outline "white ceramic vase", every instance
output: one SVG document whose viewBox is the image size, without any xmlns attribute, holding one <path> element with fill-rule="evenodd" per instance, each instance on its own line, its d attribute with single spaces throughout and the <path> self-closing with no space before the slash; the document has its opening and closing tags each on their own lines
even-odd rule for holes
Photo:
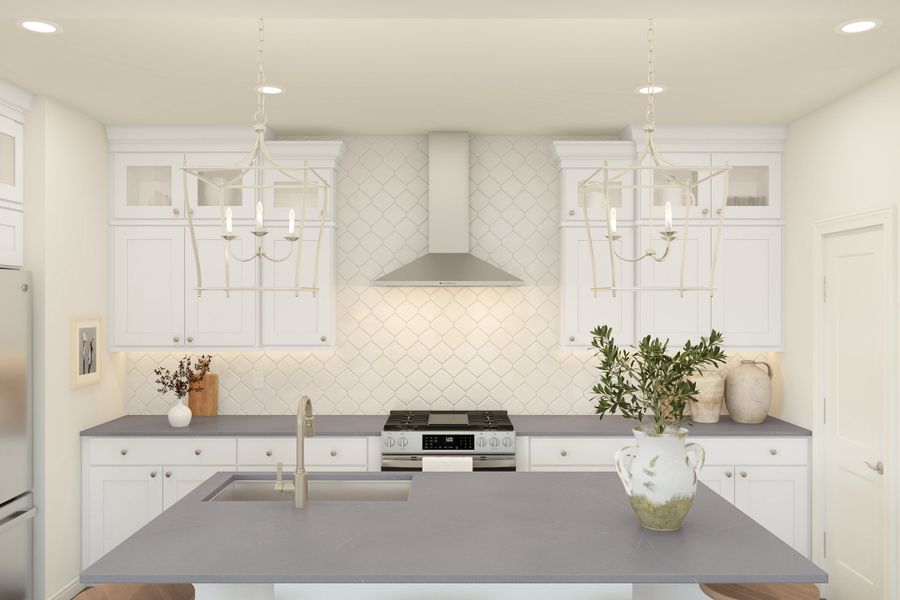
<svg viewBox="0 0 900 600">
<path fill-rule="evenodd" d="M 175 428 L 186 427 L 190 424 L 192 417 L 192 413 L 189 407 L 185 405 L 182 398 L 178 398 L 177 402 L 172 406 L 168 412 L 168 420 L 171 427 Z"/>
<path fill-rule="evenodd" d="M 660 531 L 672 531 L 680 528 L 691 507 L 696 494 L 697 481 L 705 459 L 705 453 L 702 447 L 695 443 L 685 443 L 688 433 L 686 428 L 670 427 L 665 433 L 657 434 L 646 428 L 634 427 L 633 432 L 637 443 L 619 449 L 615 455 L 614 464 L 636 516 L 644 528 Z"/>
<path fill-rule="evenodd" d="M 738 423 L 745 423 L 754 424 L 763 422 L 766 418 L 771 405 L 772 391 L 771 378 L 772 374 L 770 366 L 766 363 L 749 360 L 742 360 L 740 365 L 728 374 L 725 381 L 725 401 L 727 409 L 733 420 Z M 765 366 L 766 371 L 761 370 L 757 365 Z"/>
<path fill-rule="evenodd" d="M 725 387 L 725 382 L 719 373 L 711 371 L 705 371 L 698 375 L 693 375 L 688 378 L 695 383 L 698 392 L 689 403 L 692 421 L 699 423 L 716 423 L 720 421 L 721 407 L 724 399 Z"/>
</svg>

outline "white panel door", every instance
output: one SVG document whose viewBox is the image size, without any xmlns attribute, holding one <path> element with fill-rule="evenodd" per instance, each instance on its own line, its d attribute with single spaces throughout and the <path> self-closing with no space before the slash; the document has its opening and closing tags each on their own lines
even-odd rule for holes
<svg viewBox="0 0 900 600">
<path fill-rule="evenodd" d="M 185 245 L 187 249 L 188 259 L 185 271 L 185 332 L 187 345 L 197 347 L 228 347 L 255 346 L 257 335 L 257 301 L 259 294 L 254 291 L 235 291 L 227 295 L 220 291 L 205 291 L 199 297 L 195 289 L 198 283 L 189 230 L 185 229 Z M 226 248 L 219 226 L 198 227 L 195 231 L 203 285 L 217 287 L 225 286 L 225 256 Z M 233 230 L 238 237 L 231 241 L 231 253 L 228 263 L 229 280 L 232 286 L 255 287 L 257 283 L 256 266 L 258 261 L 240 262 L 236 258 L 249 258 L 255 251 L 255 238 L 248 227 L 237 227 Z"/>
<path fill-rule="evenodd" d="M 890 306 L 883 230 L 880 226 L 846 232 L 827 237 L 824 244 L 825 301 L 824 305 L 823 348 L 826 403 L 825 410 L 825 457 L 826 569 L 829 574 L 829 597 L 859 600 L 882 600 L 888 597 L 887 581 L 888 501 L 889 477 L 896 475 L 897 469 L 888 458 L 887 435 L 897 435 L 888 418 L 889 380 L 896 375 L 897 366 L 886 361 L 891 352 L 888 311 L 897 309 Z"/>
<path fill-rule="evenodd" d="M 783 541 L 805 556 L 810 557 L 809 538 L 809 484 L 807 467 L 770 466 L 736 466 L 735 471 L 735 481 L 734 502 L 737 507 Z"/>
<path fill-rule="evenodd" d="M 24 136 L 22 124 L 6 117 L 0 115 L 0 200 L 16 204 L 22 204 L 24 200 L 23 189 L 24 174 L 23 169 L 23 140 Z"/>
<path fill-rule="evenodd" d="M 235 465 L 224 465 L 222 466 L 206 466 L 202 467 L 186 466 L 164 467 L 163 474 L 163 509 L 166 510 L 218 472 L 223 471 L 231 471 L 235 470 Z"/>
<path fill-rule="evenodd" d="M 729 502 L 733 504 L 735 500 L 734 468 L 730 466 L 724 467 L 706 465 L 703 468 L 698 479 Z"/>
<path fill-rule="evenodd" d="M 701 336 L 708 336 L 711 330 L 710 297 L 708 292 L 687 291 L 682 294 L 671 291 L 644 291 L 637 296 L 640 308 L 637 338 L 647 335 L 670 340 L 670 348 L 680 347 L 687 340 L 698 341 Z M 706 286 L 709 282 L 710 264 L 710 235 L 708 227 L 695 227 L 689 231 L 686 243 L 680 230 L 677 239 L 672 243 L 669 255 L 665 261 L 657 262 L 649 258 L 639 262 L 640 287 L 680 287 L 681 255 L 684 250 L 684 287 Z M 640 231 L 638 253 L 653 247 L 661 255 L 665 244 L 659 237 L 659 228 L 642 227 Z"/>
<path fill-rule="evenodd" d="M 24 213 L 18 209 L 12 209 L 0 206 L 0 267 L 22 267 L 24 259 Z"/>
<path fill-rule="evenodd" d="M 222 219 L 226 208 L 231 208 L 233 219 L 254 219 L 257 190 L 252 188 L 244 189 L 229 187 L 222 188 L 221 208 L 220 205 L 220 188 L 191 175 L 187 175 L 189 205 L 192 207 L 194 219 Z M 203 170 L 204 176 L 208 181 L 217 181 L 229 186 L 253 186 L 256 181 L 256 170 L 237 169 L 236 165 L 244 158 L 245 154 L 225 153 L 193 153 L 187 155 L 185 160 L 188 166 Z"/>
<path fill-rule="evenodd" d="M 665 158 L 673 163 L 674 167 L 661 170 L 653 170 L 645 169 L 641 171 L 641 218 L 646 219 L 653 218 L 661 221 L 664 217 L 664 209 L 667 201 L 672 205 L 673 216 L 676 221 L 683 219 L 686 213 L 693 219 L 710 217 L 711 186 L 709 181 L 698 183 L 703 178 L 709 176 L 710 154 L 704 153 L 665 153 Z M 697 184 L 693 189 L 693 198 L 682 198 L 681 189 L 677 183 L 673 185 L 672 181 L 683 183 Z M 651 185 L 668 187 L 651 189 Z"/>
<path fill-rule="evenodd" d="M 261 345 L 266 346 L 297 346 L 324 347 L 333 345 L 333 305 L 334 299 L 333 230 L 325 227 L 318 257 L 319 264 L 317 285 L 318 291 L 315 295 L 310 292 L 267 292 L 261 295 Z M 308 227 L 301 242 L 296 242 L 294 252 L 302 251 L 300 267 L 300 286 L 312 287 L 319 227 Z M 262 286 L 295 287 L 295 260 L 292 254 L 289 259 L 281 262 L 262 261 Z M 286 257 L 291 250 L 291 245 L 286 239 L 266 239 L 266 251 L 277 260 Z"/>
<path fill-rule="evenodd" d="M 161 466 L 127 466 L 123 467 L 91 467 L 89 477 L 90 481 L 88 493 L 88 537 L 89 541 L 88 556 L 82 558 L 85 567 L 96 561 L 161 513 L 163 509 L 163 476 Z"/>
<path fill-rule="evenodd" d="M 613 329 L 616 341 L 621 344 L 632 344 L 634 339 L 635 292 L 618 292 L 615 298 L 609 291 L 592 292 L 594 282 L 587 231 L 582 227 L 563 228 L 563 277 L 562 288 L 563 304 L 561 345 L 566 346 L 583 347 L 590 346 L 592 340 L 591 331 L 601 325 L 610 325 Z M 605 226 L 591 229 L 596 263 L 596 286 L 604 287 L 610 285 L 610 253 Z M 629 255 L 633 252 L 634 228 L 619 227 L 621 238 L 615 242 L 615 247 L 620 254 Z M 633 265 L 616 259 L 619 286 L 631 288 L 634 284 L 634 270 Z"/>
<path fill-rule="evenodd" d="M 185 156 L 179 153 L 118 153 L 112 155 L 114 216 L 120 219 L 137 218 L 184 219 L 184 199 L 181 167 Z"/>
<path fill-rule="evenodd" d="M 114 227 L 114 318 L 111 346 L 182 346 L 184 342 L 184 231 L 182 227 L 143 227 Z"/>
<path fill-rule="evenodd" d="M 716 271 L 716 291 L 712 301 L 712 327 L 723 333 L 725 346 L 732 347 L 779 348 L 782 344 L 782 227 L 723 226 Z M 712 243 L 715 244 L 716 229 L 712 228 Z"/>
</svg>

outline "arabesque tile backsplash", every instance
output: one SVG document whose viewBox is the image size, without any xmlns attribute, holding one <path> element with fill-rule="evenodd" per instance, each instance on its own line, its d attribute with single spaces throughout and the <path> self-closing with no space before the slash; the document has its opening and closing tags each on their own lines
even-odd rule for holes
<svg viewBox="0 0 900 600">
<path fill-rule="evenodd" d="M 219 409 L 222 414 L 293 414 L 300 394 L 313 397 L 318 414 L 376 414 L 403 408 L 455 409 L 504 408 L 515 414 L 593 414 L 589 390 L 595 378 L 591 351 L 569 351 L 559 348 L 559 178 L 549 137 L 474 136 L 471 140 L 471 251 L 526 281 L 527 286 L 516 288 L 371 288 L 370 280 L 423 254 L 427 249 L 427 141 L 425 136 L 345 137 L 346 151 L 338 169 L 337 226 L 337 346 L 333 351 L 214 353 L 213 370 L 220 374 Z M 126 410 L 130 414 L 165 414 L 172 401 L 157 394 L 153 369 L 176 362 L 182 353 L 128 353 Z M 726 370 L 744 357 L 731 355 Z M 754 358 L 770 361 L 778 357 L 766 354 Z"/>
</svg>

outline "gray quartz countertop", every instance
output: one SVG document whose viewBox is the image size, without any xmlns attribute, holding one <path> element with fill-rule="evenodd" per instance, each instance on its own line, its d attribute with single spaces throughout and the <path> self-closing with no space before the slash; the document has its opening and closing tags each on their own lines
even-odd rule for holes
<svg viewBox="0 0 900 600">
<path fill-rule="evenodd" d="M 617 476 L 611 473 L 426 473 L 314 474 L 313 478 L 412 478 L 411 492 L 407 501 L 357 502 L 311 502 L 307 509 L 293 509 L 293 502 L 204 502 L 235 477 L 265 479 L 272 474 L 218 473 L 83 572 L 80 580 L 86 584 L 111 582 L 240 583 L 654 583 L 735 582 L 826 582 L 827 574 L 705 486 L 700 486 L 695 503 L 680 532 L 662 533 L 645 530 L 636 521 Z"/>
<path fill-rule="evenodd" d="M 236 416 L 194 417 L 187 428 L 170 428 L 166 416 L 131 415 L 122 417 L 80 432 L 84 437 L 205 436 L 296 436 L 296 418 L 290 415 L 276 416 Z M 595 416 L 511 415 L 518 436 L 629 436 L 634 423 L 619 416 L 610 416 L 600 420 Z M 811 436 L 811 431 L 772 417 L 757 425 L 736 424 L 727 416 L 723 416 L 718 424 L 689 424 L 691 436 L 727 436 L 748 437 Z M 316 420 L 316 435 L 321 436 L 379 436 L 387 415 L 317 415 Z"/>
</svg>

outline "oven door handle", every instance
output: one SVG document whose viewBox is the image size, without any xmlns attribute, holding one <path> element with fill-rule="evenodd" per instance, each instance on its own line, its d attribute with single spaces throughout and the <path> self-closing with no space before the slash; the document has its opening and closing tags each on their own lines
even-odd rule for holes
<svg viewBox="0 0 900 600">
<path fill-rule="evenodd" d="M 514 469 L 516 466 L 515 456 L 475 456 L 473 459 L 473 470 L 476 471 L 484 469 Z M 408 457 L 392 456 L 394 457 L 383 456 L 382 461 L 382 468 L 400 469 L 407 470 L 422 470 L 422 457 L 417 455 Z"/>
</svg>

